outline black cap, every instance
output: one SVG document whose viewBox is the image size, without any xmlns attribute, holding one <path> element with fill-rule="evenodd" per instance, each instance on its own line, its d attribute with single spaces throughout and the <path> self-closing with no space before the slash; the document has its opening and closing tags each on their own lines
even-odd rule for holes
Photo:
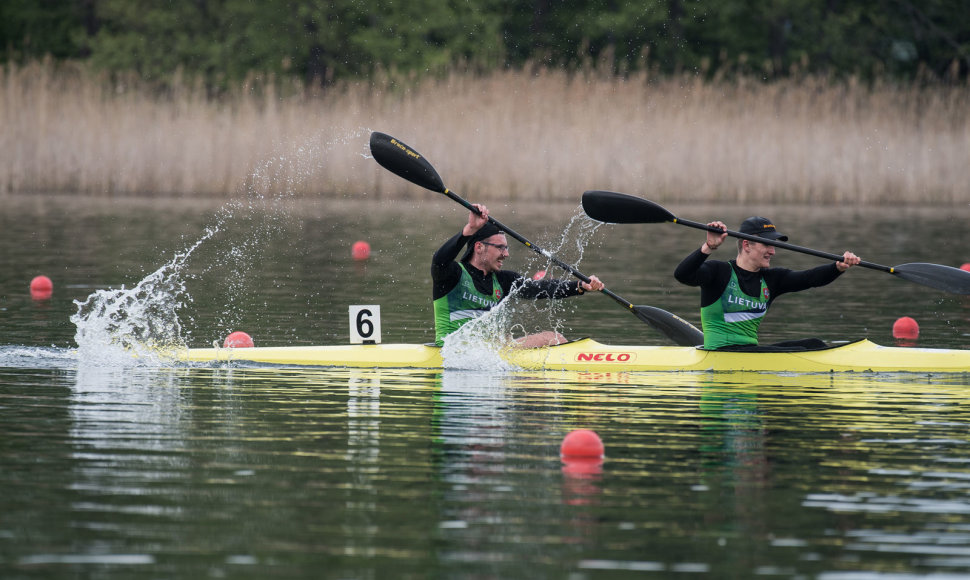
<svg viewBox="0 0 970 580">
<path fill-rule="evenodd" d="M 497 234 L 503 233 L 501 229 L 500 229 L 491 222 L 488 222 L 480 228 L 480 229 L 470 236 L 467 245 L 467 249 L 461 261 L 467 261 L 471 256 L 474 250 L 475 243 L 485 240 Z"/>
<path fill-rule="evenodd" d="M 788 240 L 788 236 L 778 232 L 770 220 L 764 217 L 754 216 L 743 221 L 740 227 L 740 232 L 745 234 L 758 236 L 763 238 L 785 242 Z"/>
</svg>

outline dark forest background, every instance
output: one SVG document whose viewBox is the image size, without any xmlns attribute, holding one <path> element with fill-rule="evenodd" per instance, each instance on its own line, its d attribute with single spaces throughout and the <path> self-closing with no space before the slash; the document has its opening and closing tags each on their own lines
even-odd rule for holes
<svg viewBox="0 0 970 580">
<path fill-rule="evenodd" d="M 163 87 L 177 74 L 200 78 L 214 92 L 256 76 L 317 86 L 386 74 L 409 76 L 441 73 L 456 67 L 473 72 L 532 66 L 576 68 L 607 64 L 619 76 L 646 69 L 657 75 L 690 73 L 712 78 L 746 75 L 770 80 L 802 74 L 916 82 L 964 82 L 970 67 L 970 7 L 965 0 L 513 0 L 181 0 L 4 0 L 0 5 L 0 62 L 20 64 L 44 58 L 85 62 L 98 71 L 134 73 Z"/>
</svg>

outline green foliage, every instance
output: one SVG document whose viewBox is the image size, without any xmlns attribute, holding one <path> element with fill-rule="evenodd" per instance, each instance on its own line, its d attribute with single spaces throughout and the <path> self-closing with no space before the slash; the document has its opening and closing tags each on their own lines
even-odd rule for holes
<svg viewBox="0 0 970 580">
<path fill-rule="evenodd" d="M 496 66 L 500 61 L 499 16 L 466 2 L 428 0 L 363 2 L 359 0 L 262 0 L 201 0 L 160 4 L 149 0 L 99 0 L 97 13 L 102 26 L 90 42 L 93 64 L 111 70 L 134 69 L 147 78 L 162 77 L 179 67 L 201 74 L 210 81 L 240 81 L 252 72 L 282 76 L 295 75 L 308 82 L 324 82 L 371 73 L 378 68 L 425 71 L 443 69 L 461 60 Z"/>
<path fill-rule="evenodd" d="M 3 61 L 21 62 L 50 55 L 56 58 L 69 58 L 83 56 L 77 40 L 83 37 L 86 12 L 84 2 L 76 0 L 3 0 L 0 4 L 0 56 Z"/>
<path fill-rule="evenodd" d="M 23 61 L 51 54 L 56 59 L 85 58 L 102 70 L 136 73 L 163 86 L 178 71 L 204 79 L 208 86 L 216 89 L 261 75 L 281 81 L 292 77 L 309 84 L 368 77 L 379 71 L 402 75 L 436 74 L 462 65 L 480 70 L 533 63 L 579 69 L 594 65 L 618 74 L 645 68 L 660 74 L 691 72 L 708 75 L 750 74 L 770 78 L 807 73 L 840 76 L 966 79 L 970 64 L 970 14 L 963 0 L 584 0 L 88 0 L 6 0 L 0 4 L 0 48 L 6 61 Z"/>
</svg>

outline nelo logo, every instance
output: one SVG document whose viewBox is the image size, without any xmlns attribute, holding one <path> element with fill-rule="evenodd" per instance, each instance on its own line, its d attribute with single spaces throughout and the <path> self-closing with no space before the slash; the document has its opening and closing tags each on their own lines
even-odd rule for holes
<svg viewBox="0 0 970 580">
<path fill-rule="evenodd" d="M 618 363 L 631 362 L 635 357 L 635 353 L 621 352 L 581 352 L 576 355 L 576 362 L 613 362 Z"/>
</svg>

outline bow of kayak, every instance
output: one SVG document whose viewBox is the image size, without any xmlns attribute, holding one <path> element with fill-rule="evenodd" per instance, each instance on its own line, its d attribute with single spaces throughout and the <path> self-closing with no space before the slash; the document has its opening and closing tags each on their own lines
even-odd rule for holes
<svg viewBox="0 0 970 580">
<path fill-rule="evenodd" d="M 970 351 L 962 350 L 888 347 L 862 340 L 822 350 L 790 352 L 715 352 L 691 347 L 606 345 L 591 339 L 583 339 L 552 347 L 532 349 L 510 349 L 501 355 L 510 363 L 527 370 L 615 371 L 741 371 L 811 373 L 826 372 L 970 372 Z M 206 363 L 238 362 L 284 366 L 317 366 L 371 368 L 444 368 L 448 366 L 441 356 L 441 348 L 419 344 L 378 344 L 374 345 L 353 345 L 188 349 L 179 353 L 178 359 L 185 362 Z"/>
</svg>

